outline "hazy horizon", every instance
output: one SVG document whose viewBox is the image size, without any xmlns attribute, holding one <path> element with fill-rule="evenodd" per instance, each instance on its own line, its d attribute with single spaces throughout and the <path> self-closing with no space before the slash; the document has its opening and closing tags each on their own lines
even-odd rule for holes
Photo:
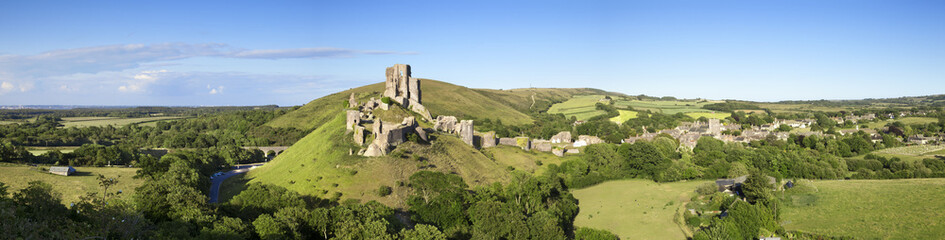
<svg viewBox="0 0 945 240">
<path fill-rule="evenodd" d="M 502 2 L 291 2 L 250 4 L 226 2 L 0 2 L 0 31 L 8 37 L 0 38 L 0 105 L 61 105 L 206 106 L 301 105 L 328 94 L 383 81 L 385 67 L 398 63 L 411 64 L 415 77 L 434 79 L 473 88 L 507 89 L 518 88 L 593 88 L 633 95 L 760 101 L 805 100 L 848 100 L 945 94 L 945 14 L 945 1 L 870 1 L 714 2 L 692 1 L 658 2 L 577 2 L 559 1 L 536 3 Z"/>
</svg>

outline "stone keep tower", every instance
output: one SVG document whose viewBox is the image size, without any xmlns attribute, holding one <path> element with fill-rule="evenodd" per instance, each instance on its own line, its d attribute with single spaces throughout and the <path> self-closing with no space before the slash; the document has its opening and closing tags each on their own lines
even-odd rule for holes
<svg viewBox="0 0 945 240">
<path fill-rule="evenodd" d="M 420 84 L 418 79 L 411 77 L 411 69 L 409 65 L 403 64 L 395 64 L 395 65 L 386 69 L 386 80 L 384 96 L 389 97 L 393 100 L 407 107 L 413 104 L 421 104 Z"/>
</svg>

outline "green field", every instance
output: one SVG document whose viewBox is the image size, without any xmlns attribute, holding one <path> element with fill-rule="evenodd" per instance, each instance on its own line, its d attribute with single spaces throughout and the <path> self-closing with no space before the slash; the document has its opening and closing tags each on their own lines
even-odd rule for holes
<svg viewBox="0 0 945 240">
<path fill-rule="evenodd" d="M 768 109 L 776 113 L 790 113 L 811 112 L 815 112 L 817 111 L 828 112 L 851 111 L 855 109 L 852 107 L 833 107 L 815 106 L 811 104 L 797 104 L 775 103 L 757 103 L 756 105 L 761 108 Z"/>
<path fill-rule="evenodd" d="M 600 102 L 606 96 L 602 95 L 584 95 L 582 96 L 575 96 L 567 101 L 553 105 L 549 108 L 548 113 L 555 114 L 561 113 L 562 114 L 569 118 L 573 116 L 580 120 L 586 120 L 596 116 L 606 114 L 605 111 L 596 109 L 596 103 Z"/>
<path fill-rule="evenodd" d="M 62 124 L 66 127 L 84 127 L 97 126 L 101 127 L 110 125 L 115 126 L 122 126 L 137 123 L 144 123 L 183 118 L 184 117 L 168 116 L 164 116 L 162 117 L 154 117 L 132 118 L 97 117 L 85 117 L 63 118 Z"/>
<path fill-rule="evenodd" d="M 697 119 L 701 117 L 705 117 L 711 119 L 725 119 L 726 117 L 730 117 L 731 115 L 730 113 L 720 112 L 691 112 L 685 114 L 695 119 Z"/>
<path fill-rule="evenodd" d="M 910 146 L 906 146 L 884 149 L 872 152 L 872 154 L 889 158 L 896 157 L 906 161 L 919 161 L 928 158 L 932 158 L 936 155 L 940 155 L 945 154 L 945 146 L 941 145 L 914 145 Z M 866 155 L 854 157 L 855 158 L 862 158 Z"/>
<path fill-rule="evenodd" d="M 618 107 L 631 107 L 635 110 L 640 111 L 648 110 L 665 114 L 688 113 L 702 112 L 709 113 L 714 111 L 701 108 L 707 104 L 715 103 L 718 101 L 660 101 L 638 100 L 617 100 L 614 105 Z"/>
<path fill-rule="evenodd" d="M 927 117 L 904 117 L 902 118 L 892 119 L 883 121 L 871 122 L 866 124 L 870 129 L 881 128 L 889 124 L 897 121 L 901 122 L 906 125 L 913 124 L 922 124 L 935 123 L 939 121 L 935 118 Z"/>
<path fill-rule="evenodd" d="M 609 120 L 616 123 L 621 124 L 630 119 L 636 118 L 637 116 L 637 112 L 633 111 L 625 110 L 619 110 L 617 111 L 621 114 L 619 116 L 611 118 Z"/>
<path fill-rule="evenodd" d="M 842 180 L 814 181 L 817 192 L 812 194 L 788 194 L 786 198 L 790 199 L 782 213 L 782 224 L 786 229 L 835 236 L 845 236 L 866 239 L 941 239 L 945 234 L 945 179 L 903 179 L 901 180 Z"/>
<path fill-rule="evenodd" d="M 579 200 L 580 211 L 574 222 L 575 226 L 602 229 L 615 233 L 622 239 L 686 239 L 686 235 L 679 224 L 675 220 L 681 206 L 692 197 L 697 186 L 708 181 L 697 181 L 666 183 L 656 183 L 650 180 L 634 179 L 626 180 L 611 181 L 587 188 L 573 191 L 574 196 Z"/>
<path fill-rule="evenodd" d="M 64 204 L 78 202 L 80 196 L 84 196 L 89 192 L 101 192 L 97 176 L 101 174 L 107 177 L 118 177 L 119 183 L 111 189 L 122 191 L 123 198 L 128 199 L 134 194 L 135 188 L 139 186 L 143 183 L 143 179 L 133 179 L 138 168 L 96 167 L 76 167 L 77 173 L 71 176 L 61 176 L 39 171 L 36 167 L 32 167 L 21 165 L 2 165 L 0 168 L 0 181 L 10 187 L 9 192 L 14 192 L 27 186 L 30 181 L 43 181 L 52 185 L 54 190 L 62 194 L 62 199 Z"/>
<path fill-rule="evenodd" d="M 74 150 L 78 148 L 78 146 L 62 146 L 60 147 L 28 147 L 27 150 L 32 154 L 36 156 L 41 155 L 49 151 L 56 150 L 58 150 L 63 153 L 70 153 L 74 151 Z"/>
</svg>

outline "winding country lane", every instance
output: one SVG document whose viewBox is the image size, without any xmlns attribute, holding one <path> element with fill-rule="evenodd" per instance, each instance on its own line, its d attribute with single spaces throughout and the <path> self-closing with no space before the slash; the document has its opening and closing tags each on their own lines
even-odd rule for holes
<svg viewBox="0 0 945 240">
<path fill-rule="evenodd" d="M 224 180 L 230 177 L 247 172 L 254 167 L 263 165 L 265 163 L 256 163 L 258 164 L 241 165 L 237 166 L 233 166 L 233 170 L 225 172 L 221 175 L 215 177 L 211 177 L 212 185 L 209 194 L 209 203 L 216 203 L 218 200 L 219 190 L 221 185 Z"/>
</svg>

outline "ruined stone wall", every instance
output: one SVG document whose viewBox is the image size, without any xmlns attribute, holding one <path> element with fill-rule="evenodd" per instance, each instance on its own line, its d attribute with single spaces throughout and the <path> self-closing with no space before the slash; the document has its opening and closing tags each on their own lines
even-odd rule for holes
<svg viewBox="0 0 945 240">
<path fill-rule="evenodd" d="M 475 146 L 474 143 L 473 120 L 462 120 L 460 123 L 457 131 L 459 135 L 461 140 L 465 143 L 471 146 Z"/>
<path fill-rule="evenodd" d="M 553 143 L 571 143 L 572 141 L 572 137 L 570 132 L 568 131 L 562 131 L 552 137 L 551 137 L 550 141 Z"/>
<path fill-rule="evenodd" d="M 356 110 L 347 110 L 346 113 L 346 129 L 348 130 L 352 130 L 354 126 L 356 126 L 361 123 L 360 122 L 361 118 L 361 114 L 360 111 Z"/>
<path fill-rule="evenodd" d="M 410 99 L 409 94 L 410 94 L 408 84 L 411 75 L 410 66 L 405 64 L 395 64 L 395 65 L 386 69 L 386 74 L 385 91 L 383 96 L 394 99 L 403 104 L 403 99 Z"/>
<path fill-rule="evenodd" d="M 544 152 L 548 152 L 552 151 L 552 145 L 550 141 L 546 140 L 538 140 L 536 139 L 531 142 L 532 147 L 537 150 L 540 151 Z"/>
<path fill-rule="evenodd" d="M 482 148 L 486 148 L 495 147 L 497 143 L 494 132 L 487 132 L 489 133 L 484 133 L 481 138 L 482 140 Z"/>
<path fill-rule="evenodd" d="M 454 134 L 456 129 L 457 121 L 456 117 L 452 116 L 437 116 L 437 117 L 434 124 L 434 130 L 439 131 L 448 132 L 446 133 Z"/>
<path fill-rule="evenodd" d="M 513 138 L 499 138 L 498 142 L 500 145 L 517 146 L 518 146 L 516 140 Z"/>
</svg>

